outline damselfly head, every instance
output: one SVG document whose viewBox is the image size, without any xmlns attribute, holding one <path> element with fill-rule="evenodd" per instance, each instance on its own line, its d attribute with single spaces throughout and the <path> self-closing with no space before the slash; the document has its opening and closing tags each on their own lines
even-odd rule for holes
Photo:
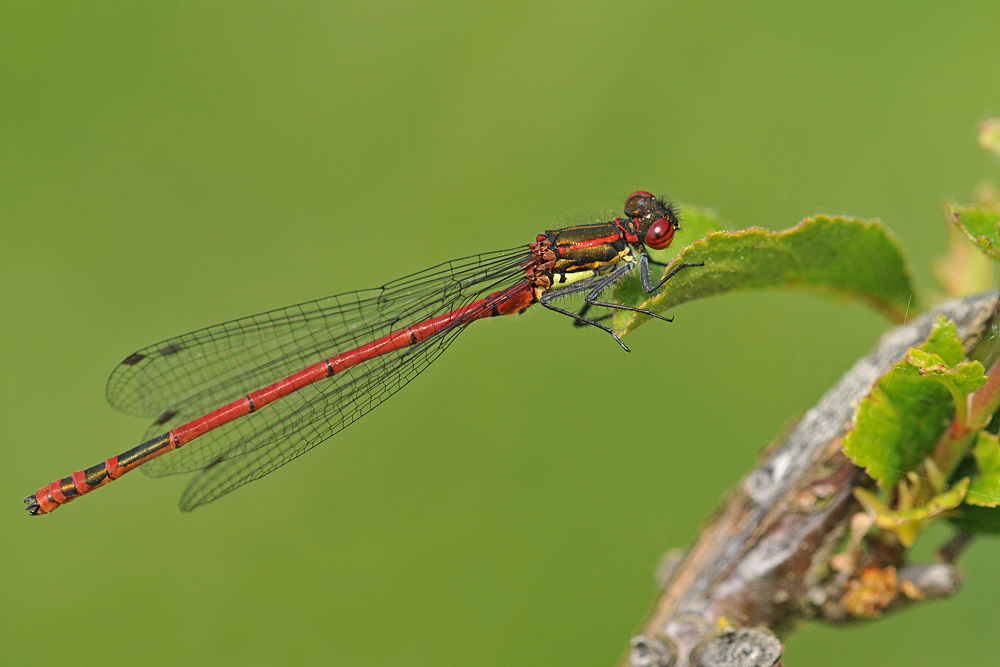
<svg viewBox="0 0 1000 667">
<path fill-rule="evenodd" d="M 645 245 L 654 249 L 665 249 L 671 244 L 675 231 L 680 228 L 677 212 L 673 204 L 646 191 L 638 191 L 631 194 L 626 201 L 624 212 L 630 218 L 634 220 Z"/>
</svg>

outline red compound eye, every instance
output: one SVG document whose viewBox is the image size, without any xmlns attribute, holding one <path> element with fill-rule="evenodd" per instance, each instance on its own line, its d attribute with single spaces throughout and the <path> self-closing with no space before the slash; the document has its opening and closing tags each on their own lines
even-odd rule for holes
<svg viewBox="0 0 1000 667">
<path fill-rule="evenodd" d="M 660 217 L 652 224 L 646 233 L 644 243 L 651 248 L 661 250 L 667 248 L 671 243 L 673 239 L 675 229 L 672 223 L 665 218 Z"/>
</svg>

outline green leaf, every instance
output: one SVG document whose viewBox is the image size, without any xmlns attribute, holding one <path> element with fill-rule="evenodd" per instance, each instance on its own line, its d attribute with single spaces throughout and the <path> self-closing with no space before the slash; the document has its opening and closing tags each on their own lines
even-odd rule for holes
<svg viewBox="0 0 1000 667">
<path fill-rule="evenodd" d="M 904 464 L 904 453 L 900 445 L 903 441 L 903 418 L 894 401 L 887 396 L 880 382 L 862 402 L 856 412 L 854 427 L 845 438 L 843 445 L 844 452 L 857 465 L 866 469 L 867 473 L 883 487 L 891 487 L 910 468 L 909 463 Z"/>
<path fill-rule="evenodd" d="M 941 382 L 940 374 L 929 377 L 921 375 L 921 369 L 905 360 L 898 363 L 876 383 L 871 392 L 859 405 L 855 415 L 855 425 L 845 438 L 843 446 L 845 453 L 884 488 L 893 486 L 904 474 L 913 470 L 929 455 L 948 426 L 956 409 L 956 399 L 952 391 Z M 964 355 L 954 324 L 939 315 L 928 339 L 918 348 L 910 348 L 908 354 L 920 363 L 945 367 L 950 362 L 961 363 Z M 974 385 L 975 381 L 963 379 L 963 383 Z"/>
<path fill-rule="evenodd" d="M 966 235 L 973 243 L 989 256 L 995 259 L 1000 259 L 1000 216 L 1000 212 L 989 208 L 973 206 L 962 206 L 950 204 L 948 206 L 954 223 L 962 233 Z"/>
<path fill-rule="evenodd" d="M 948 319 L 943 315 L 939 314 L 936 318 L 928 339 L 916 349 L 928 353 L 936 355 L 942 359 L 943 363 L 949 366 L 956 366 L 965 359 L 965 352 L 961 341 L 958 337 L 956 324 Z"/>
<path fill-rule="evenodd" d="M 962 398 L 974 392 L 986 384 L 987 380 L 984 367 L 978 361 L 970 362 L 963 362 L 952 368 L 947 365 L 941 356 L 912 347 L 907 350 L 907 361 L 918 369 L 920 375 L 938 380 L 954 394 L 960 394 Z"/>
<path fill-rule="evenodd" d="M 965 499 L 967 504 L 983 507 L 994 508 L 1000 505 L 1000 471 L 987 475 L 983 475 L 974 479 L 970 487 L 968 497 Z"/>
<path fill-rule="evenodd" d="M 989 420 L 981 424 L 970 424 L 967 406 L 967 396 L 984 386 L 987 382 L 984 366 L 978 361 L 960 361 L 965 356 L 957 336 L 955 325 L 942 316 L 938 314 L 930 337 L 923 347 L 929 349 L 908 348 L 906 355 L 907 362 L 916 368 L 921 376 L 937 380 L 951 393 L 956 410 L 956 419 L 961 426 L 973 430 L 985 427 Z M 938 350 L 939 354 L 927 350 Z M 971 439 L 967 444 L 971 446 Z"/>
<path fill-rule="evenodd" d="M 985 474 L 991 474 L 996 472 L 1000 472 L 1000 438 L 996 435 L 985 432 L 980 432 L 973 453 L 978 467 L 981 472 Z"/>
<path fill-rule="evenodd" d="M 878 500 L 876 495 L 865 489 L 859 487 L 854 490 L 854 494 L 866 509 L 875 516 L 875 521 L 878 526 L 897 535 L 905 548 L 912 547 L 919 535 L 934 518 L 959 506 L 966 497 L 970 486 L 970 479 L 964 478 L 947 490 L 934 496 L 923 505 L 905 510 L 890 511 Z"/>
<path fill-rule="evenodd" d="M 662 291 L 651 297 L 644 293 L 636 271 L 620 284 L 615 296 L 620 303 L 641 307 L 658 313 L 686 301 L 736 290 L 781 287 L 808 288 L 867 301 L 892 319 L 902 322 L 908 310 L 917 311 L 909 268 L 897 241 L 880 222 L 836 217 L 816 216 L 782 232 L 753 228 L 735 232 L 715 232 L 683 249 L 672 264 L 704 262 L 705 266 L 684 269 L 664 285 Z M 649 317 L 618 310 L 615 317 L 615 326 L 619 333 L 628 333 Z"/>
<path fill-rule="evenodd" d="M 908 362 L 920 370 L 935 369 L 947 369 L 943 358 L 939 355 L 922 350 L 918 348 L 910 347 L 905 354 Z"/>
<path fill-rule="evenodd" d="M 980 432 L 973 453 L 980 473 L 973 478 L 966 501 L 970 505 L 993 508 L 1000 505 L 1000 443 L 997 436 L 984 432 Z"/>
<path fill-rule="evenodd" d="M 920 373 L 926 377 L 932 377 L 939 380 L 948 388 L 958 392 L 965 396 L 975 392 L 987 383 L 988 379 L 985 375 L 985 370 L 981 363 L 977 361 L 964 362 L 953 368 L 948 368 L 943 365 L 926 369 Z"/>
<path fill-rule="evenodd" d="M 980 430 L 971 456 L 966 458 L 955 473 L 955 477 L 971 476 L 972 481 L 964 503 L 953 516 L 948 517 L 950 522 L 961 529 L 974 533 L 1000 534 L 1000 510 L 996 509 L 1000 504 L 1000 480 L 997 475 L 1000 471 L 1000 445 L 996 436 Z"/>
</svg>

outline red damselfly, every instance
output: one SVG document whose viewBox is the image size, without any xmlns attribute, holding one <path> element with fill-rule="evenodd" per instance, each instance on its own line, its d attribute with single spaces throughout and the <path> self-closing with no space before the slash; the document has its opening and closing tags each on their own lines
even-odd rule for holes
<svg viewBox="0 0 1000 667">
<path fill-rule="evenodd" d="M 671 321 L 647 310 L 599 300 L 604 291 L 638 266 L 644 291 L 651 293 L 690 263 L 677 265 L 654 285 L 650 279 L 646 246 L 659 250 L 669 246 L 679 225 L 676 209 L 665 200 L 642 190 L 628 197 L 622 218 L 545 232 L 529 245 L 450 261 L 375 289 L 350 292 L 206 328 L 147 347 L 126 357 L 108 379 L 108 403 L 126 414 L 156 418 L 140 446 L 48 485 L 24 500 L 30 515 L 46 514 L 140 466 L 151 476 L 198 472 L 181 497 L 183 511 L 209 502 L 280 467 L 358 419 L 401 388 L 434 361 L 466 326 L 477 319 L 520 313 L 535 303 L 606 331 L 628 351 L 613 329 L 585 315 L 594 306 L 633 311 Z M 584 293 L 585 308 L 578 314 L 552 304 L 554 299 Z"/>
</svg>

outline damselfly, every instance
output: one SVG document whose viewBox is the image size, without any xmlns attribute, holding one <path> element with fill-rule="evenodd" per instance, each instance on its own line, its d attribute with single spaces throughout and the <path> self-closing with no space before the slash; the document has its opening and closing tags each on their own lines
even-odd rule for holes
<svg viewBox="0 0 1000 667">
<path fill-rule="evenodd" d="M 406 384 L 435 360 L 467 325 L 478 319 L 520 313 L 535 303 L 607 332 L 628 351 L 612 328 L 585 314 L 593 306 L 632 311 L 671 321 L 647 310 L 600 300 L 603 292 L 638 266 L 643 289 L 651 294 L 678 272 L 695 264 L 679 264 L 652 285 L 646 248 L 663 249 L 671 243 L 679 222 L 675 206 L 642 190 L 628 196 L 622 218 L 545 232 L 528 245 L 451 261 L 373 289 L 342 294 L 209 327 L 147 347 L 126 357 L 109 378 L 106 397 L 113 407 L 128 414 L 155 418 L 141 445 L 48 485 L 24 500 L 30 515 L 44 514 L 139 467 L 153 476 L 187 472 L 198 473 L 181 496 L 181 509 L 190 511 L 282 466 L 360 418 Z M 557 298 L 584 293 L 585 309 L 578 314 L 552 304 Z"/>
</svg>

